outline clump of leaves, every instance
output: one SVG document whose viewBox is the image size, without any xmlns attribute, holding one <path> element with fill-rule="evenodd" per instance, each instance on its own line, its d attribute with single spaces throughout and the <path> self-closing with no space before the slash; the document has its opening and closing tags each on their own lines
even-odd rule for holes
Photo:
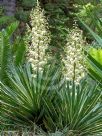
<svg viewBox="0 0 102 136">
<path fill-rule="evenodd" d="M 60 91 L 59 89 L 57 93 L 56 91 L 56 96 L 54 96 L 48 100 L 46 98 L 45 100 L 46 108 L 45 113 L 46 111 L 44 123 L 47 129 L 51 131 L 55 131 L 56 129 L 63 130 L 64 126 L 68 128 L 66 133 L 68 136 L 72 135 L 72 136 L 76 135 L 75 136 L 93 135 L 100 134 L 102 130 L 102 117 L 101 119 L 102 113 L 102 102 L 100 102 L 101 95 L 101 90 L 99 89 L 97 84 L 95 84 L 92 87 L 93 83 L 88 83 L 88 81 L 84 79 L 80 84 L 81 85 L 76 85 L 72 83 L 67 81 L 64 85 Z M 52 99 L 55 98 L 54 100 Z"/>
</svg>

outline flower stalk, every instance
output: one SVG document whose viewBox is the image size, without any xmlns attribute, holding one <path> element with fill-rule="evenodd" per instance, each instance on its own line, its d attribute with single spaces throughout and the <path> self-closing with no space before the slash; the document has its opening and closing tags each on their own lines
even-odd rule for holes
<svg viewBox="0 0 102 136">
<path fill-rule="evenodd" d="M 85 76 L 85 59 L 84 55 L 83 50 L 85 43 L 84 39 L 83 41 L 82 31 L 76 26 L 71 30 L 70 31 L 67 38 L 67 43 L 65 49 L 65 54 L 67 54 L 63 57 L 64 69 L 63 67 L 64 73 L 64 74 L 67 80 L 69 80 L 73 81 L 77 84 L 79 83 L 81 79 Z"/>
<path fill-rule="evenodd" d="M 30 63 L 31 63 L 34 70 L 41 69 L 42 69 L 45 64 L 47 63 L 47 59 L 46 50 L 47 49 L 51 39 L 50 37 L 50 33 L 47 20 L 45 16 L 44 15 L 44 10 L 42 10 L 38 1 L 38 0 L 37 1 L 37 6 L 33 9 L 32 10 L 30 15 L 31 21 L 30 20 L 31 26 L 32 28 L 28 30 L 29 34 L 29 40 L 31 44 L 29 45 L 28 43 L 28 49 L 27 58 Z"/>
</svg>

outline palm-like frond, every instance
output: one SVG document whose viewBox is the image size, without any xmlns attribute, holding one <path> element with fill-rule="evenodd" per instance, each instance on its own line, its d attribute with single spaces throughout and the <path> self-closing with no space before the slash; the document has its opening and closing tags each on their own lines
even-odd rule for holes
<svg viewBox="0 0 102 136">
<path fill-rule="evenodd" d="M 0 80 L 5 80 L 6 76 L 6 72 L 10 72 L 9 66 L 11 66 L 13 62 L 17 65 L 21 64 L 23 60 L 25 51 L 26 50 L 25 46 L 23 42 L 19 42 L 21 43 L 17 45 L 17 49 L 16 53 L 13 54 L 13 50 L 14 46 L 12 48 L 12 45 L 11 38 L 16 29 L 18 25 L 18 22 L 16 22 L 12 24 L 4 30 L 3 29 L 0 33 Z"/>
<path fill-rule="evenodd" d="M 19 22 L 15 21 L 17 22 L 11 23 L 12 24 L 5 29 L 7 30 L 4 30 L 4 35 L 8 37 L 8 39 L 9 41 L 11 37 L 17 28 L 19 24 Z"/>
<path fill-rule="evenodd" d="M 8 70 L 8 65 L 12 64 L 11 63 L 11 52 L 10 47 L 11 49 L 8 39 L 8 37 L 2 34 L 4 33 L 0 32 L 0 78 L 1 80 L 5 79 L 6 70 L 7 72 Z"/>
</svg>

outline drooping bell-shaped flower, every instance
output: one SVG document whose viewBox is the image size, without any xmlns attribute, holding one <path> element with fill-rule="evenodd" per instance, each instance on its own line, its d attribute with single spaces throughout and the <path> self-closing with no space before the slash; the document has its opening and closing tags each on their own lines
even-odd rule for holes
<svg viewBox="0 0 102 136">
<path fill-rule="evenodd" d="M 31 21 L 30 20 L 31 28 L 32 29 L 28 28 L 28 34 L 30 41 L 29 40 L 30 44 L 28 47 L 28 51 L 27 56 L 29 62 L 31 62 L 33 69 L 35 69 L 36 71 L 37 68 L 42 69 L 43 67 L 47 62 L 46 50 L 47 49 L 51 39 L 50 38 L 50 33 L 47 20 L 45 16 L 44 15 L 44 10 L 42 10 L 38 2 L 37 5 L 34 9 L 33 8 L 30 15 Z"/>
<path fill-rule="evenodd" d="M 67 80 L 73 81 L 77 84 L 79 83 L 81 79 L 85 76 L 85 59 L 83 51 L 83 48 L 85 44 L 85 41 L 83 40 L 82 31 L 78 28 L 76 26 L 71 30 L 70 31 L 67 38 L 67 43 L 65 49 L 65 57 L 63 58 L 64 68 L 64 74 Z"/>
</svg>

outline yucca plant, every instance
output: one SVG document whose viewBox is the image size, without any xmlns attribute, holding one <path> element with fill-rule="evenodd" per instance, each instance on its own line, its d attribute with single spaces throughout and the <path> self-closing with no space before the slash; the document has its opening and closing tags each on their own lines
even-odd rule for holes
<svg viewBox="0 0 102 136">
<path fill-rule="evenodd" d="M 2 104 L 0 111 L 2 120 L 6 120 L 6 125 L 9 123 L 7 122 L 11 123 L 11 127 L 14 123 L 14 125 L 19 125 L 24 127 L 25 125 L 32 126 L 33 126 L 35 122 L 40 125 L 42 124 L 42 122 L 44 114 L 44 104 L 43 100 L 45 97 L 49 99 L 50 94 L 58 85 L 60 79 L 60 75 L 58 70 L 55 72 L 54 68 L 49 67 L 45 67 L 43 71 L 38 71 L 35 73 L 32 72 L 32 67 L 27 63 L 26 65 L 17 67 L 11 67 L 11 72 L 12 73 L 8 74 L 9 86 L 7 86 L 1 82 L 0 83 L 1 88 L 0 93 L 0 104 Z"/>
<path fill-rule="evenodd" d="M 53 101 L 53 98 L 48 100 L 45 98 L 44 97 L 45 101 L 46 108 L 45 113 L 46 111 L 44 123 L 47 129 L 51 131 L 53 130 L 54 131 L 57 129 L 61 130 L 66 127 L 68 128 L 66 134 L 68 136 L 92 136 L 90 135 L 94 136 L 97 134 L 101 134 L 102 130 L 102 102 L 99 101 L 102 94 L 100 89 L 99 91 L 98 89 L 98 85 L 93 82 L 91 84 L 85 79 L 79 84 L 81 85 L 76 85 L 73 83 L 69 82 L 65 82 L 61 90 L 56 92 L 56 97 Z"/>
</svg>

